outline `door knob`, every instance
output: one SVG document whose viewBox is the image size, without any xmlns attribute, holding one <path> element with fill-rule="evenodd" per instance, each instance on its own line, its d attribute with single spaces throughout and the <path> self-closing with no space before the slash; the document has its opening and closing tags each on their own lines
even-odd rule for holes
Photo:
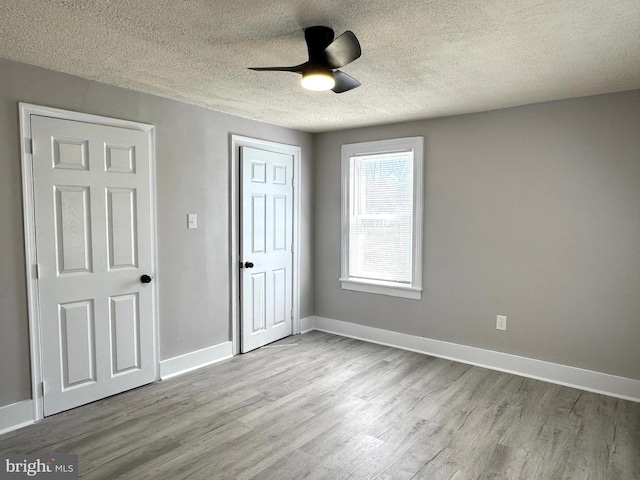
<svg viewBox="0 0 640 480">
<path fill-rule="evenodd" d="M 247 268 L 252 268 L 254 267 L 254 263 L 250 262 L 245 262 L 244 267 Z"/>
<path fill-rule="evenodd" d="M 146 284 L 151 282 L 152 281 L 152 277 L 148 275 L 145 274 L 140 277 L 141 282 Z"/>
</svg>

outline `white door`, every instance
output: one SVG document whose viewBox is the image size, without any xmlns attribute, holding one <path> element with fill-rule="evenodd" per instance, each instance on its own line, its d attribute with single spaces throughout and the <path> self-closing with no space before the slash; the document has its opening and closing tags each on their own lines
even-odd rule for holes
<svg viewBox="0 0 640 480">
<path fill-rule="evenodd" d="M 129 129 L 32 115 L 34 196 L 42 369 L 44 384 L 44 414 L 49 415 L 155 381 L 155 349 L 152 286 L 141 281 L 142 275 L 153 275 L 150 181 L 151 158 L 148 133 Z"/>
<path fill-rule="evenodd" d="M 242 184 L 241 229 L 241 352 L 247 352 L 292 334 L 293 202 L 293 156 L 286 154 L 240 146 Z"/>
</svg>

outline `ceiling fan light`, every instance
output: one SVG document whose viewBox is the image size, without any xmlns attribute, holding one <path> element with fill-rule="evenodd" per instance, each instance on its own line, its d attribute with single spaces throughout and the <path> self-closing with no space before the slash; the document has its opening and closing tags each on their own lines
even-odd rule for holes
<svg viewBox="0 0 640 480">
<path fill-rule="evenodd" d="M 304 73 L 301 82 L 302 87 L 308 90 L 317 91 L 326 91 L 332 89 L 335 85 L 335 80 L 331 71 L 323 72 L 316 72 Z"/>
</svg>

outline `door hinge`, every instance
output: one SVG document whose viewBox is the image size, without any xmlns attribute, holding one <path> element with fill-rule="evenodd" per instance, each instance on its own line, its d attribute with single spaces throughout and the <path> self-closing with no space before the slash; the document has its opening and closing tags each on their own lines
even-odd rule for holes
<svg viewBox="0 0 640 480">
<path fill-rule="evenodd" d="M 34 265 L 35 275 L 36 279 L 39 279 L 40 277 L 39 263 Z"/>
<path fill-rule="evenodd" d="M 291 245 L 291 253 L 295 253 L 295 245 L 293 242 Z"/>
<path fill-rule="evenodd" d="M 295 310 L 291 309 L 291 320 L 295 319 L 294 318 L 294 311 Z"/>
<path fill-rule="evenodd" d="M 40 384 L 40 390 L 41 396 L 45 397 L 44 396 L 45 388 L 45 383 L 43 380 Z"/>
</svg>

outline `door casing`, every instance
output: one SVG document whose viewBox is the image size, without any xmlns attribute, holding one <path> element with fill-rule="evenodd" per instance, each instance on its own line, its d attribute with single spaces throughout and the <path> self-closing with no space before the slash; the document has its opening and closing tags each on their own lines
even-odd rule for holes
<svg viewBox="0 0 640 480">
<path fill-rule="evenodd" d="M 292 331 L 294 335 L 300 333 L 300 290 L 299 286 L 300 250 L 299 246 L 300 214 L 300 181 L 301 147 L 237 135 L 230 135 L 231 162 L 230 173 L 230 307 L 232 322 L 232 351 L 233 355 L 240 353 L 240 294 L 240 273 L 239 264 L 241 260 L 239 245 L 240 215 L 241 201 L 240 196 L 240 147 L 250 147 L 282 153 L 293 156 L 293 168 L 294 172 L 293 189 L 293 241 L 294 245 L 293 258 L 292 300 L 293 314 Z"/>
<path fill-rule="evenodd" d="M 43 377 L 41 353 L 39 299 L 37 268 L 35 216 L 35 201 L 33 183 L 31 133 L 31 115 L 36 115 L 60 119 L 124 128 L 146 132 L 149 140 L 150 164 L 150 190 L 151 230 L 152 238 L 151 251 L 152 270 L 157 272 L 157 221 L 156 198 L 155 137 L 155 129 L 153 125 L 35 105 L 19 102 L 23 197 L 23 209 L 25 248 L 25 260 L 27 283 L 32 395 L 35 422 L 44 418 L 44 410 L 42 381 Z M 159 380 L 159 349 L 158 306 L 158 282 L 156 278 L 152 284 L 152 307 L 154 370 L 154 377 Z"/>
</svg>

